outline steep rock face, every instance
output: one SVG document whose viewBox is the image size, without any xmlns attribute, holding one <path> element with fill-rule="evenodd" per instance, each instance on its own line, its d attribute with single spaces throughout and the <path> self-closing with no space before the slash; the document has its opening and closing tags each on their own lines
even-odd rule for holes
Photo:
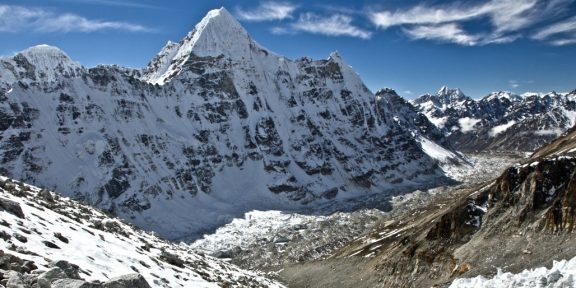
<svg viewBox="0 0 576 288">
<path fill-rule="evenodd" d="M 551 141 L 573 126 L 576 122 L 576 93 L 554 93 L 542 94 L 528 93 L 520 96 L 505 92 L 495 92 L 479 100 L 475 100 L 463 95 L 460 90 L 443 88 L 435 95 L 424 95 L 412 101 L 419 111 L 427 115 L 433 123 L 444 131 L 448 139 L 458 150 L 470 152 L 488 150 L 511 151 L 532 151 Z"/>
<path fill-rule="evenodd" d="M 402 126 L 412 129 L 417 128 L 411 132 L 420 135 L 441 145 L 447 147 L 448 151 L 450 146 L 447 140 L 443 135 L 443 131 L 431 122 L 424 113 L 419 112 L 410 102 L 400 96 L 392 89 L 387 88 L 377 91 L 375 95 L 378 103 L 387 103 L 389 108 L 391 111 L 390 115 L 394 115 L 396 121 Z"/>
<path fill-rule="evenodd" d="M 1 163 L 0 172 L 44 187 L 48 187 L 106 209 L 144 228 L 154 230 L 169 238 L 192 237 L 253 209 L 291 209 L 314 208 L 311 204 L 350 198 L 372 192 L 402 191 L 402 187 L 429 185 L 443 176 L 436 161 L 423 151 L 423 139 L 434 144 L 424 132 L 418 140 L 410 132 L 420 129 L 394 120 L 395 103 L 377 100 L 351 68 L 334 52 L 328 60 L 313 61 L 307 58 L 294 61 L 272 54 L 255 43 L 233 17 L 223 8 L 211 12 L 179 43 L 168 43 L 146 69 L 141 71 L 114 66 L 100 66 L 88 69 L 71 64 L 48 81 L 30 77 L 18 71 L 40 71 L 42 57 L 23 54 L 0 59 L 3 68 L 21 57 L 28 59 L 10 70 L 2 70 L 2 85 L 8 87 L 0 96 Z M 66 56 L 56 66 L 71 62 Z"/>
</svg>

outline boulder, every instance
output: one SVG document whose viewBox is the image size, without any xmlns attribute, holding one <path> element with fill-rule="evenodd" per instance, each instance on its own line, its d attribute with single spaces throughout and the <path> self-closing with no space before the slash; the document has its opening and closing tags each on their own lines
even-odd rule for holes
<svg viewBox="0 0 576 288">
<path fill-rule="evenodd" d="M 8 280 L 6 284 L 6 288 L 28 288 L 28 284 L 27 286 L 24 281 L 23 276 L 20 272 L 11 271 L 4 277 Z"/>
<path fill-rule="evenodd" d="M 25 218 L 25 216 L 22 209 L 18 203 L 14 201 L 3 198 L 0 198 L 0 209 L 5 211 L 16 216 L 17 217 L 23 219 Z"/>
<path fill-rule="evenodd" d="M 37 285 L 38 283 L 38 288 L 51 288 L 52 283 L 59 279 L 64 279 L 68 278 L 66 274 L 61 268 L 57 267 L 54 267 L 49 270 L 39 275 L 38 278 Z"/>
<path fill-rule="evenodd" d="M 82 280 L 74 279 L 58 279 L 51 284 L 51 288 L 99 288 L 103 287 L 100 284 L 90 283 Z"/>
<path fill-rule="evenodd" d="M 61 269 L 66 274 L 67 278 L 76 279 L 81 279 L 81 278 L 79 274 L 80 270 L 78 265 L 70 263 L 64 260 L 59 260 L 52 263 L 51 262 L 51 267 L 57 267 Z"/>
<path fill-rule="evenodd" d="M 129 275 L 118 276 L 120 277 L 113 278 L 107 282 L 102 285 L 103 288 L 149 288 L 151 287 L 142 275 L 138 274 L 127 274 Z"/>
<path fill-rule="evenodd" d="M 175 266 L 183 268 L 184 266 L 184 261 L 181 259 L 176 255 L 166 251 L 162 251 L 160 258 L 161 259 L 166 262 Z"/>
</svg>

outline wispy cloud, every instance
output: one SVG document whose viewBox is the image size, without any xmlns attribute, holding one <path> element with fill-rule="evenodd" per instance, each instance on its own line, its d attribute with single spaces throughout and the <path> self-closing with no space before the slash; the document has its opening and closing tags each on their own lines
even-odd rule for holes
<svg viewBox="0 0 576 288">
<path fill-rule="evenodd" d="M 521 86 L 529 84 L 533 84 L 535 82 L 532 80 L 523 81 L 513 80 L 509 80 L 508 82 L 509 86 L 513 89 L 516 89 L 520 87 Z"/>
<path fill-rule="evenodd" d="M 447 5 L 432 6 L 424 5 L 418 5 L 408 9 L 392 11 L 374 11 L 369 13 L 369 17 L 372 23 L 380 28 L 385 29 L 395 26 L 401 26 L 406 34 L 413 39 L 429 39 L 455 43 L 463 45 L 484 45 L 492 43 L 506 43 L 514 41 L 522 36 L 526 29 L 532 27 L 536 24 L 541 22 L 549 17 L 561 14 L 574 0 L 549 0 L 545 1 L 533 0 L 493 0 L 480 4 L 472 5 L 458 2 Z M 487 19 L 491 27 L 482 31 L 470 32 L 463 29 L 463 24 L 468 21 Z"/>
<path fill-rule="evenodd" d="M 292 18 L 292 14 L 297 8 L 297 6 L 288 2 L 262 2 L 257 8 L 251 9 L 244 9 L 237 7 L 236 12 L 237 17 L 241 20 L 258 22 L 263 21 L 282 20 L 288 18 Z"/>
<path fill-rule="evenodd" d="M 301 14 L 298 20 L 287 27 L 274 27 L 271 31 L 276 34 L 286 34 L 298 32 L 304 32 L 316 34 L 320 34 L 330 36 L 346 36 L 367 39 L 371 38 L 372 32 L 357 27 L 352 24 L 353 18 L 347 15 L 340 14 L 336 14 L 329 16 L 322 16 L 310 12 Z"/>
<path fill-rule="evenodd" d="M 477 44 L 480 37 L 468 34 L 457 25 L 453 23 L 436 25 L 422 26 L 417 26 L 409 28 L 405 28 L 404 31 L 410 39 L 420 39 L 437 40 L 445 42 L 450 42 L 468 46 L 472 46 Z"/>
<path fill-rule="evenodd" d="M 540 40 L 550 40 L 549 42 L 550 44 L 559 46 L 572 44 L 576 44 L 576 16 L 570 18 L 560 22 L 551 25 L 540 30 L 532 36 L 533 39 Z"/>
<path fill-rule="evenodd" d="M 158 6 L 131 1 L 113 0 L 60 0 L 58 1 L 65 2 L 66 2 L 78 4 L 78 3 L 83 4 L 89 4 L 98 5 L 113 6 L 122 7 L 135 8 L 139 8 L 156 9 L 161 8 Z"/>
<path fill-rule="evenodd" d="M 116 30 L 132 32 L 148 32 L 152 30 L 142 25 L 132 23 L 89 19 L 75 14 L 67 13 L 58 14 L 52 11 L 39 8 L 32 8 L 20 6 L 0 5 L 0 32 L 5 32 L 14 33 L 31 31 L 47 33 L 48 32 L 92 32 L 106 30 Z"/>
</svg>

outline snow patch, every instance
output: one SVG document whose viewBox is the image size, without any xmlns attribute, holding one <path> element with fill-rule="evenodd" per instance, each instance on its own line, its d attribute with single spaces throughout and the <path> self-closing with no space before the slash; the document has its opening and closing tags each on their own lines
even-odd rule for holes
<svg viewBox="0 0 576 288">
<path fill-rule="evenodd" d="M 576 274 L 576 257 L 570 260 L 554 261 L 551 270 L 543 267 L 525 270 L 517 274 L 513 274 L 509 272 L 503 272 L 499 268 L 496 275 L 490 279 L 482 276 L 478 276 L 473 278 L 467 278 L 457 279 L 448 287 L 453 288 L 495 287 L 514 287 L 518 288 L 529 287 L 544 287 L 548 288 L 559 287 L 574 287 L 576 284 L 574 277 Z"/>
<path fill-rule="evenodd" d="M 539 136 L 543 136 L 550 135 L 558 137 L 559 136 L 563 133 L 563 130 L 558 128 L 559 129 L 554 129 L 540 130 L 534 131 L 534 134 Z"/>
<path fill-rule="evenodd" d="M 447 150 L 441 146 L 434 142 L 422 136 L 419 140 L 423 151 L 431 157 L 439 161 L 444 163 L 451 159 L 458 159 L 459 156 L 452 152 Z"/>
</svg>

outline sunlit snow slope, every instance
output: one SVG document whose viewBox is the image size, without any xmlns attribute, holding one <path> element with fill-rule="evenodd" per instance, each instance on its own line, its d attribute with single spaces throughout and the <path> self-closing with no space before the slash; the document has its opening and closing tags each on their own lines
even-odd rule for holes
<svg viewBox="0 0 576 288">
<path fill-rule="evenodd" d="M 188 246 L 175 244 L 161 239 L 150 233 L 143 232 L 95 209 L 51 192 L 0 177 L 0 250 L 26 260 L 32 260 L 41 269 L 46 270 L 51 261 L 65 260 L 79 266 L 82 278 L 89 281 L 97 280 L 104 281 L 117 276 L 133 273 L 141 273 L 152 287 L 284 287 L 255 273 L 242 270 L 227 263 L 193 253 Z M 15 204 L 20 207 L 21 214 L 14 208 Z"/>
</svg>

